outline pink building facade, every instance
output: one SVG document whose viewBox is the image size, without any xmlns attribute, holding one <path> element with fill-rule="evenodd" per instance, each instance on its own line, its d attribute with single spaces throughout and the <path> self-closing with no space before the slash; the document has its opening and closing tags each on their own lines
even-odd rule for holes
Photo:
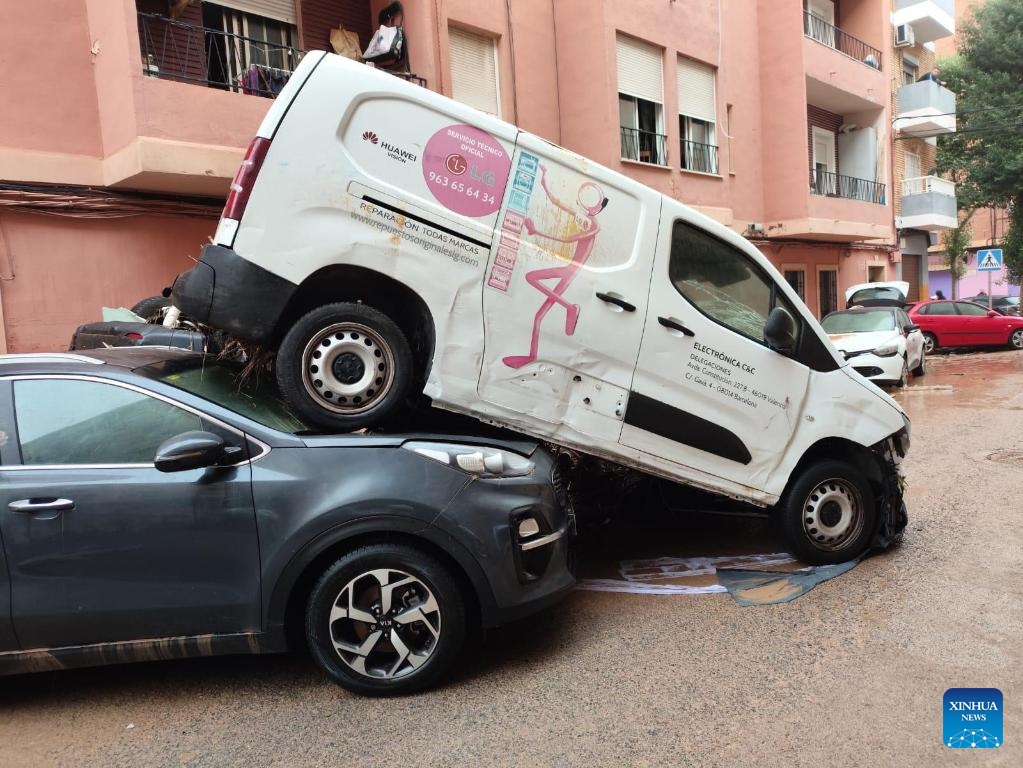
<svg viewBox="0 0 1023 768">
<path fill-rule="evenodd" d="M 425 86 L 484 109 L 684 201 L 749 238 L 770 257 L 817 315 L 844 305 L 843 288 L 855 283 L 897 277 L 900 269 L 892 189 L 891 0 L 638 0 L 629 4 L 604 0 L 436 0 L 431 3 L 408 0 L 403 11 L 409 58 L 392 67 Z M 129 305 L 169 284 L 212 232 L 231 178 L 273 95 L 303 50 L 329 49 L 331 28 L 344 27 L 365 47 L 385 3 L 378 0 L 61 0 L 44 4 L 12 3 L 0 35 L 5 51 L 22 65 L 4 87 L 5 119 L 0 122 L 0 343 L 8 352 L 61 349 L 76 325 L 98 318 L 101 306 Z"/>
</svg>

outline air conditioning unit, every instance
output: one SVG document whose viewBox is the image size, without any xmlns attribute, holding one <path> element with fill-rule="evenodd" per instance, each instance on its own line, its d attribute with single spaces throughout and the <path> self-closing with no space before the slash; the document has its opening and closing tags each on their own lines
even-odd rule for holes
<svg viewBox="0 0 1023 768">
<path fill-rule="evenodd" d="M 915 45 L 915 36 L 912 28 L 909 24 L 896 25 L 895 32 L 895 47 L 908 47 Z"/>
</svg>

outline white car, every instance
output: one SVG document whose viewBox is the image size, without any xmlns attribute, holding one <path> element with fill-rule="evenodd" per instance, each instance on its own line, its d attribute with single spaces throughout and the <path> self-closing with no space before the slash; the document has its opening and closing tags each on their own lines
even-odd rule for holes
<svg viewBox="0 0 1023 768">
<path fill-rule="evenodd" d="M 923 334 L 902 308 L 886 306 L 868 307 L 858 306 L 851 309 L 831 313 L 823 319 L 822 326 L 835 346 L 861 375 L 878 383 L 894 384 L 899 387 L 905 387 L 910 371 L 915 376 L 923 376 L 926 371 Z"/>
</svg>

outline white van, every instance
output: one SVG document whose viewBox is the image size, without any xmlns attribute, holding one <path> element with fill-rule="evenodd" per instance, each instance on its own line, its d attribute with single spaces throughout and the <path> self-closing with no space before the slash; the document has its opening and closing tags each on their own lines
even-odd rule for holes
<svg viewBox="0 0 1023 768">
<path fill-rule="evenodd" d="M 676 201 L 493 117 L 339 56 L 309 52 L 270 109 L 233 183 L 217 233 L 196 267 L 176 279 L 173 303 L 187 316 L 277 351 L 277 375 L 284 394 L 298 415 L 324 429 L 343 431 L 379 425 L 414 394 L 425 393 L 435 407 L 468 414 L 600 458 L 763 507 L 775 505 L 791 549 L 808 562 L 836 562 L 860 554 L 875 540 L 888 541 L 906 525 L 897 465 L 909 445 L 909 421 L 896 403 L 849 368 L 802 302 L 763 255 L 738 235 Z"/>
</svg>

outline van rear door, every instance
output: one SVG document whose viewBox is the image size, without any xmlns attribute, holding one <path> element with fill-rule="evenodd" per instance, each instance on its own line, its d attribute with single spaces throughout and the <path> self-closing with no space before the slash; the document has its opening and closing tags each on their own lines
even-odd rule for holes
<svg viewBox="0 0 1023 768">
<path fill-rule="evenodd" d="M 777 281 L 759 260 L 734 241 L 732 235 L 704 217 L 682 209 L 672 217 L 666 204 L 658 239 L 646 326 L 635 377 L 624 416 L 621 444 L 713 476 L 756 489 L 764 489 L 768 475 L 779 463 L 798 423 L 809 380 L 809 368 L 797 360 L 770 349 L 763 341 L 763 328 L 772 307 L 783 306 L 799 324 L 800 316 Z"/>
</svg>

